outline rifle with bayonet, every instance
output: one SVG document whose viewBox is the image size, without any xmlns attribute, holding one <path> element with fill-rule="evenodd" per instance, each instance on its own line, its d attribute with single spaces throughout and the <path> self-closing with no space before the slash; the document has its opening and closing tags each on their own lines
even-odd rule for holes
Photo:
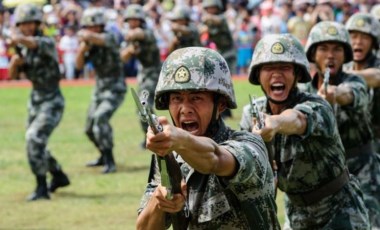
<svg viewBox="0 0 380 230">
<path fill-rule="evenodd" d="M 181 186 L 182 179 L 183 179 L 181 170 L 179 165 L 174 156 L 173 151 L 162 157 L 155 155 L 154 159 L 157 161 L 159 168 L 161 176 L 161 185 L 167 188 L 167 199 L 171 199 L 174 194 L 182 193 Z M 147 100 L 149 96 L 149 91 L 142 91 L 140 98 L 132 87 L 131 91 L 134 100 L 139 111 L 139 114 L 142 121 L 148 123 L 154 134 L 156 134 L 163 131 L 163 127 L 158 121 L 157 116 L 153 114 L 148 104 Z M 185 205 L 185 210 L 173 214 L 169 214 L 172 224 L 174 230 L 183 230 L 187 229 L 188 221 L 187 219 L 188 215 L 187 205 Z"/>
<path fill-rule="evenodd" d="M 264 119 L 262 113 L 259 112 L 257 105 L 256 98 L 254 98 L 252 99 L 251 95 L 249 95 L 249 99 L 251 108 L 251 113 L 252 117 L 256 118 L 256 128 L 261 129 L 265 126 Z"/>
<path fill-rule="evenodd" d="M 325 71 L 324 76 L 323 82 L 325 94 L 327 94 L 327 92 L 330 76 L 330 68 L 327 67 Z"/>
</svg>

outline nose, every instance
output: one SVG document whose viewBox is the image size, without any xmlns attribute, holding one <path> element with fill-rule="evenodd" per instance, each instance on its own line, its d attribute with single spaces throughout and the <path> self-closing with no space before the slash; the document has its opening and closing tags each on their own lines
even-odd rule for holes
<svg viewBox="0 0 380 230">
<path fill-rule="evenodd" d="M 186 99 L 183 100 L 181 106 L 180 113 L 183 115 L 194 113 L 192 112 L 194 111 L 193 108 L 192 104 L 190 100 L 186 98 Z"/>
</svg>

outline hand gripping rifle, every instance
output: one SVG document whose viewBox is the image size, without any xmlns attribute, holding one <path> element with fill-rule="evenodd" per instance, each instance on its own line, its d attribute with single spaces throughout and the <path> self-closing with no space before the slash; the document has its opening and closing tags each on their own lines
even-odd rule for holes
<svg viewBox="0 0 380 230">
<path fill-rule="evenodd" d="M 324 74 L 324 78 L 323 82 L 325 94 L 327 94 L 327 92 L 330 76 L 330 68 L 327 67 Z"/>
<path fill-rule="evenodd" d="M 173 194 L 182 193 L 181 186 L 182 179 L 183 179 L 180 167 L 173 154 L 173 151 L 165 156 L 161 157 L 157 155 L 155 159 L 157 160 L 161 176 L 161 182 L 162 186 L 166 187 L 167 191 L 166 199 L 171 199 L 173 196 Z M 147 101 L 149 95 L 149 91 L 142 91 L 140 99 L 134 89 L 132 87 L 131 91 L 135 102 L 138 109 L 141 120 L 148 123 L 154 134 L 156 134 L 163 131 L 163 126 L 159 123 L 156 115 L 152 113 Z M 187 229 L 188 221 L 188 212 L 187 205 L 185 205 L 185 210 L 169 215 L 172 222 L 173 230 L 183 230 Z"/>
</svg>

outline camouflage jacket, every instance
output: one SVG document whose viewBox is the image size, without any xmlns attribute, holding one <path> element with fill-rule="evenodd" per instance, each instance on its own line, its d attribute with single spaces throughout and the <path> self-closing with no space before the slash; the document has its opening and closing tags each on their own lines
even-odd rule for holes
<svg viewBox="0 0 380 230">
<path fill-rule="evenodd" d="M 264 144 L 261 138 L 250 133 L 233 131 L 222 123 L 213 140 L 225 148 L 234 155 L 238 163 L 239 167 L 234 177 L 230 178 L 219 177 L 213 174 L 207 175 L 197 172 L 178 155 L 177 160 L 180 164 L 183 175 L 186 180 L 188 191 L 188 202 L 190 214 L 190 221 L 188 229 L 279 229 L 276 213 L 276 204 L 274 198 L 274 193 L 273 176 Z M 160 180 L 156 180 L 149 183 L 142 200 L 139 212 L 144 208 Z"/>
<path fill-rule="evenodd" d="M 367 86 L 363 79 L 357 76 L 345 73 L 346 72 L 341 71 L 334 77 L 332 85 L 337 85 L 344 84 L 351 87 L 353 91 L 354 100 L 352 104 L 343 106 L 336 104 L 334 106 L 334 111 L 337 122 L 340 135 L 343 143 L 346 150 L 367 144 L 369 142 L 374 138 L 371 129 L 371 123 L 368 108 L 368 101 Z M 315 75 L 311 83 L 303 84 L 298 86 L 304 91 L 312 93 L 317 93 L 317 89 L 318 75 Z"/>
<path fill-rule="evenodd" d="M 138 46 L 139 51 L 136 57 L 139 61 L 142 66 L 143 70 L 145 68 L 160 66 L 161 65 L 160 54 L 159 49 L 157 45 L 156 39 L 152 30 L 147 28 L 143 28 L 144 34 L 144 39 L 140 41 L 136 41 L 134 42 L 136 46 Z"/>
<path fill-rule="evenodd" d="M 85 60 L 87 62 L 91 62 L 94 66 L 96 73 L 96 89 L 99 91 L 103 91 L 110 90 L 114 92 L 118 92 L 122 93 L 126 91 L 126 86 L 124 80 L 123 66 L 120 58 L 118 36 L 114 33 L 106 31 L 104 32 L 105 38 L 105 46 L 99 46 L 93 45 L 90 50 L 86 53 Z"/>
<path fill-rule="evenodd" d="M 301 112 L 307 116 L 307 130 L 303 136 L 293 135 L 287 136 L 277 133 L 271 142 L 266 143 L 269 154 L 271 159 L 275 159 L 278 165 L 278 186 L 282 191 L 292 194 L 303 193 L 315 190 L 328 182 L 342 173 L 345 168 L 344 148 L 340 139 L 335 119 L 330 105 L 320 97 L 306 93 L 298 92 L 297 95 L 287 108 L 292 108 Z M 242 118 L 240 124 L 242 130 L 252 131 L 252 120 L 251 105 L 244 106 Z M 265 96 L 257 100 L 258 110 L 267 114 L 272 114 Z M 329 148 L 324 148 L 324 146 L 329 146 Z"/>
<path fill-rule="evenodd" d="M 368 90 L 369 96 L 369 106 L 370 114 L 372 118 L 371 120 L 372 122 L 374 134 L 376 137 L 380 138 L 380 88 L 371 88 Z M 366 61 L 367 65 L 365 68 L 380 68 L 380 58 L 379 58 L 372 54 L 368 57 Z M 352 69 L 352 66 L 346 65 L 347 69 Z"/>
<path fill-rule="evenodd" d="M 54 39 L 49 37 L 41 36 L 35 36 L 34 39 L 36 40 L 38 48 L 34 49 L 28 49 L 25 47 L 22 48 L 21 52 L 24 58 L 24 64 L 20 67 L 26 74 L 27 79 L 29 79 L 32 83 L 34 91 L 39 91 L 41 101 L 44 97 L 51 98 L 59 92 L 59 87 L 60 75 L 57 51 L 55 45 Z"/>
<path fill-rule="evenodd" d="M 198 34 L 198 29 L 194 23 L 191 23 L 187 26 L 190 31 L 191 31 L 190 34 L 186 35 L 184 35 L 176 34 L 177 37 L 179 41 L 179 44 L 174 48 L 176 49 L 188 47 L 197 46 L 201 46 L 200 37 L 199 32 Z"/>
</svg>

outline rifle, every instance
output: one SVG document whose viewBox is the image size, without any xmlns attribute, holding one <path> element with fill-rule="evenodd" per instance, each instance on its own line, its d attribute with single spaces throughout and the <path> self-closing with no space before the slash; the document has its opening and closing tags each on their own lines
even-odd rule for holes
<svg viewBox="0 0 380 230">
<path fill-rule="evenodd" d="M 182 193 L 181 186 L 182 178 L 183 180 L 181 169 L 172 152 L 171 152 L 164 157 L 162 157 L 155 155 L 155 159 L 157 160 L 161 176 L 161 183 L 167 190 L 167 194 L 166 198 L 169 199 L 173 198 L 173 194 Z M 140 99 L 137 94 L 133 88 L 131 90 L 134 100 L 139 111 L 140 118 L 143 122 L 147 122 L 151 128 L 154 134 L 156 134 L 163 131 L 163 126 L 159 123 L 156 115 L 152 113 L 151 109 L 149 108 L 147 100 L 149 96 L 149 92 L 145 90 L 141 93 Z M 185 205 L 185 210 L 173 214 L 169 214 L 172 224 L 174 230 L 183 230 L 187 229 L 188 221 L 188 212 L 187 205 Z"/>
<path fill-rule="evenodd" d="M 257 122 L 256 126 L 258 129 L 262 129 L 265 125 L 264 120 L 262 113 L 260 113 L 257 107 L 257 103 L 255 97 L 254 97 L 252 101 L 252 98 L 250 94 L 249 97 L 251 107 L 251 111 L 252 117 L 256 118 Z"/>
<path fill-rule="evenodd" d="M 325 94 L 327 94 L 327 90 L 329 82 L 330 74 L 330 68 L 327 67 L 324 74 L 324 78 L 323 82 Z"/>
</svg>

